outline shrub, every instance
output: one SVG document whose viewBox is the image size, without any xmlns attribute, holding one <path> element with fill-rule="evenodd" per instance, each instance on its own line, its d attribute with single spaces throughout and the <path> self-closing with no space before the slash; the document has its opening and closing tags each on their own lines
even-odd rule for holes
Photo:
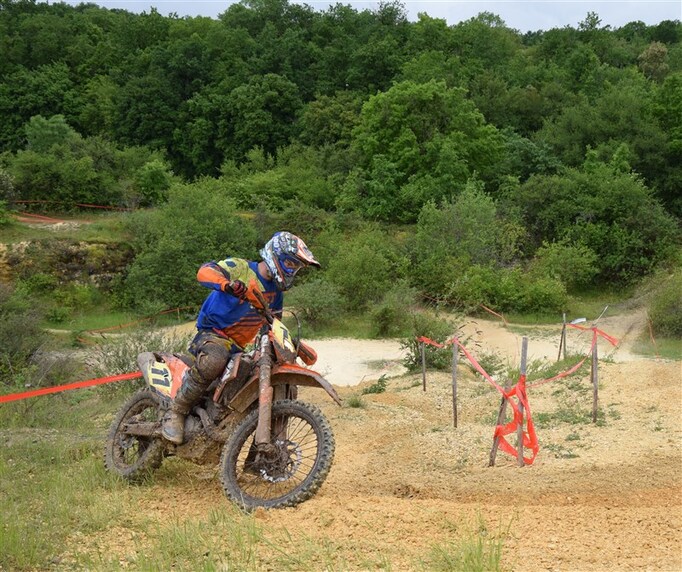
<svg viewBox="0 0 682 572">
<path fill-rule="evenodd" d="M 132 372 L 139 369 L 136 362 L 138 354 L 149 351 L 182 352 L 186 350 L 190 339 L 164 330 L 150 330 L 144 329 L 111 339 L 107 343 L 98 345 L 92 352 L 90 362 L 90 372 L 93 377 L 101 377 Z M 141 385 L 141 381 L 137 380 L 132 384 L 126 383 L 114 383 L 98 386 L 98 392 L 105 397 L 114 397 L 124 394 L 130 393 Z"/>
<path fill-rule="evenodd" d="M 417 339 L 423 336 L 441 344 L 451 338 L 456 330 L 449 322 L 431 314 L 414 312 L 410 317 L 411 325 L 410 335 L 401 342 L 401 347 L 408 351 L 402 363 L 411 371 L 420 370 L 422 366 L 421 349 L 421 344 Z M 439 348 L 429 345 L 425 345 L 425 361 L 426 367 L 441 370 L 450 370 L 452 362 L 452 350 L 450 346 Z"/>
<path fill-rule="evenodd" d="M 551 313 L 558 312 L 565 308 L 567 297 L 565 288 L 559 280 L 550 277 L 538 276 L 524 272 L 518 268 L 508 269 L 504 268 L 496 269 L 485 266 L 472 266 L 458 278 L 451 288 L 448 298 L 460 309 L 466 312 L 470 312 L 476 309 L 482 304 L 500 311 Z"/>
<path fill-rule="evenodd" d="M 11 175 L 1 168 L 0 169 L 0 200 L 2 203 L 2 208 L 7 209 L 7 203 L 12 203 L 16 198 L 14 183 L 14 179 Z"/>
<path fill-rule="evenodd" d="M 343 310 L 345 301 L 338 287 L 322 278 L 317 278 L 295 287 L 285 297 L 286 304 L 294 309 L 301 318 L 314 326 L 323 325 L 334 321 Z"/>
<path fill-rule="evenodd" d="M 134 189 L 137 193 L 136 202 L 139 202 L 140 206 L 150 206 L 162 203 L 166 198 L 167 192 L 171 185 L 173 176 L 168 165 L 163 161 L 159 159 L 153 159 L 138 169 L 134 176 Z"/>
<path fill-rule="evenodd" d="M 4 285 L 0 285 L 0 384 L 7 385 L 14 385 L 28 367 L 31 358 L 44 342 L 44 336 L 38 324 L 42 318 L 40 307 L 34 300 L 19 293 Z"/>
<path fill-rule="evenodd" d="M 382 375 L 376 382 L 369 386 L 361 390 L 361 394 L 364 395 L 373 394 L 377 394 L 385 392 L 387 383 L 386 375 Z"/>
<path fill-rule="evenodd" d="M 656 334 L 666 336 L 682 338 L 682 269 L 677 269 L 654 294 L 650 304 L 649 313 L 652 323 L 652 327 Z"/>
<path fill-rule="evenodd" d="M 40 272 L 35 272 L 37 273 L 27 275 L 17 282 L 17 288 L 29 294 L 47 294 L 53 292 L 57 287 L 59 282 L 56 276 Z"/>
<path fill-rule="evenodd" d="M 6 201 L 0 199 L 0 226 L 7 226 L 13 222 L 13 220 L 9 209 L 8 209 Z"/>
<path fill-rule="evenodd" d="M 372 321 L 375 336 L 384 337 L 394 336 L 402 334 L 408 326 L 405 321 L 416 302 L 417 294 L 416 290 L 405 283 L 399 283 L 388 291 L 380 302 L 372 308 L 371 313 Z"/>
<path fill-rule="evenodd" d="M 545 241 L 542 246 L 536 251 L 534 263 L 534 270 L 547 276 L 561 280 L 568 290 L 589 285 L 598 271 L 597 264 L 597 257 L 593 250 L 582 244 L 570 244 L 566 242 L 557 242 L 549 243 Z"/>
<path fill-rule="evenodd" d="M 187 306 L 192 303 L 199 304 L 209 291 L 199 286 L 196 280 L 196 273 L 201 264 L 229 256 L 252 258 L 257 253 L 255 229 L 249 221 L 237 215 L 234 205 L 226 199 L 218 181 L 205 179 L 190 185 L 176 184 L 170 188 L 168 202 L 153 211 L 139 211 L 129 219 L 130 228 L 136 238 L 133 245 L 136 255 L 124 283 L 124 303 L 139 308 L 146 304 L 162 304 L 167 308 Z"/>
<path fill-rule="evenodd" d="M 556 176 L 533 176 L 509 196 L 509 200 L 521 210 L 531 238 L 539 245 L 544 241 L 576 246 L 580 253 L 580 245 L 587 245 L 596 254 L 597 278 L 603 282 L 627 284 L 651 272 L 658 263 L 668 260 L 679 237 L 679 230 L 675 221 L 654 198 L 652 192 L 638 176 L 617 171 L 611 166 L 598 163 L 585 170 L 569 169 Z"/>
<path fill-rule="evenodd" d="M 524 233 L 519 223 L 499 217 L 496 203 L 484 192 L 482 182 L 471 178 L 454 201 L 445 201 L 438 205 L 434 202 L 427 202 L 420 211 L 412 252 L 415 263 L 415 274 L 420 286 L 433 297 L 443 296 L 451 285 L 473 264 L 492 266 L 507 264 L 518 256 L 520 242 Z"/>
<path fill-rule="evenodd" d="M 351 237 L 336 244 L 337 250 L 330 260 L 327 275 L 328 279 L 338 287 L 348 303 L 348 309 L 352 311 L 365 308 L 371 303 L 380 301 L 388 289 L 403 275 L 405 261 L 385 232 L 370 228 L 360 231 Z"/>
</svg>

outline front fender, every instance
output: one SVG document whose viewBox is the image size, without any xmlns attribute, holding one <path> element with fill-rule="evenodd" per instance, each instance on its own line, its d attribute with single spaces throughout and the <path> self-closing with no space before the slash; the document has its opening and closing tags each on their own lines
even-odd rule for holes
<svg viewBox="0 0 682 572">
<path fill-rule="evenodd" d="M 334 388 L 330 383 L 315 371 L 293 364 L 273 365 L 271 377 L 271 382 L 272 386 L 285 385 L 289 385 L 315 387 L 322 387 L 327 393 L 338 405 L 342 404 L 341 400 Z M 254 375 L 247 383 L 234 397 L 229 404 L 230 407 L 240 412 L 244 412 L 253 403 L 258 400 L 259 392 L 259 382 L 258 375 Z"/>
</svg>

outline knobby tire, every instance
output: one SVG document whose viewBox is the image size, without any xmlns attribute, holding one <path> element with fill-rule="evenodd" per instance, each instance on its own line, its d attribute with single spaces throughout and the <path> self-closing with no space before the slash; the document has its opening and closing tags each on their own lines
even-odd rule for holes
<svg viewBox="0 0 682 572">
<path fill-rule="evenodd" d="M 283 400 L 274 403 L 272 407 L 272 419 L 273 435 L 276 427 L 286 425 L 286 432 L 274 437 L 280 444 L 283 459 L 288 459 L 288 463 L 280 463 L 277 468 L 263 470 L 249 469 L 255 449 L 254 441 L 258 418 L 258 410 L 251 412 L 237 427 L 225 445 L 221 458 L 219 472 L 224 491 L 227 497 L 245 510 L 251 510 L 258 507 L 275 508 L 294 506 L 312 497 L 320 487 L 329 473 L 334 457 L 335 443 L 331 427 L 327 419 L 317 407 L 299 401 Z"/>
<path fill-rule="evenodd" d="M 163 459 L 164 445 L 159 438 L 126 435 L 122 430 L 122 426 L 136 416 L 144 417 L 144 421 L 160 420 L 161 413 L 161 398 L 152 390 L 145 388 L 137 392 L 128 399 L 121 409 L 112 423 L 107 437 L 105 449 L 105 465 L 108 470 L 133 483 L 143 479 L 160 466 Z"/>
</svg>

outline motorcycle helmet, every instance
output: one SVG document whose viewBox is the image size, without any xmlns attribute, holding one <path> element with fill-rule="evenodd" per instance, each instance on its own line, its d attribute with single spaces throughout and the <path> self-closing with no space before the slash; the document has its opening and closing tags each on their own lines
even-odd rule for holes
<svg viewBox="0 0 682 572">
<path fill-rule="evenodd" d="M 309 265 L 320 267 L 319 263 L 302 239 L 286 231 L 281 231 L 275 233 L 260 251 L 261 257 L 266 264 L 279 290 L 287 290 L 292 286 L 295 275 L 302 268 Z"/>
</svg>

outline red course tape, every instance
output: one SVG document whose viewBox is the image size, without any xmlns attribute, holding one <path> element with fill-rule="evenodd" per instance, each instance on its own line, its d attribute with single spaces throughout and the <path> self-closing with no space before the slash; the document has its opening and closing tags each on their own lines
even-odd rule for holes
<svg viewBox="0 0 682 572">
<path fill-rule="evenodd" d="M 0 396 L 0 403 L 5 403 L 24 399 L 41 395 L 56 393 L 64 391 L 100 385 L 113 382 L 133 379 L 143 377 L 141 371 L 93 379 L 85 381 L 81 381 L 63 385 L 50 387 L 24 392 L 5 395 Z"/>
</svg>

